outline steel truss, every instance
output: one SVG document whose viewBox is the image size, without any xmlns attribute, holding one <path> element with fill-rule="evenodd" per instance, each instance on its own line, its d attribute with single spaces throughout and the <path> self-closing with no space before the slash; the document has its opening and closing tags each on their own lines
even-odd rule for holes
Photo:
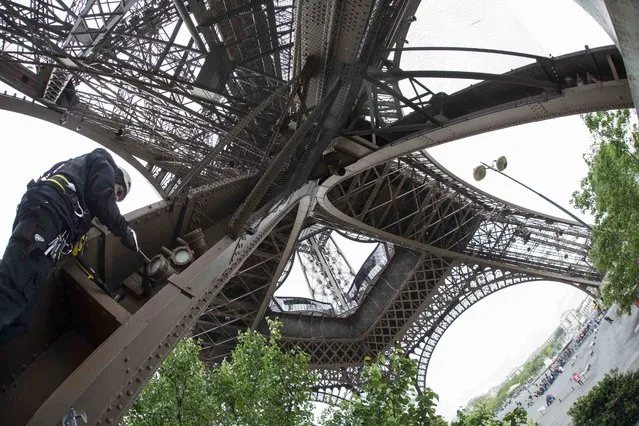
<svg viewBox="0 0 639 426">
<path fill-rule="evenodd" d="M 64 7 L 58 2 L 35 2 L 37 8 L 6 1 L 0 5 L 0 32 L 3 44 L 2 63 L 21 63 L 28 79 L 39 80 L 48 75 L 40 90 L 26 95 L 70 116 L 108 128 L 126 143 L 133 154 L 148 162 L 152 172 L 169 195 L 194 165 L 207 158 L 207 153 L 214 145 L 217 150 L 216 158 L 201 168 L 193 184 L 200 184 L 256 171 L 266 154 L 268 135 L 263 124 L 273 122 L 283 115 L 288 93 L 272 100 L 240 130 L 235 126 L 240 119 L 292 77 L 291 38 L 293 32 L 292 1 L 276 1 L 264 10 L 255 10 L 252 17 L 256 19 L 252 26 L 239 25 L 245 18 L 227 14 L 225 19 L 219 19 L 204 33 L 209 47 L 198 37 L 184 41 L 184 27 L 193 28 L 190 16 L 170 1 L 120 1 L 96 0 Z M 211 64 L 220 59 L 219 47 L 227 48 L 229 56 L 226 75 L 214 83 L 205 77 L 216 71 Z M 272 51 L 256 56 L 256 39 L 270 44 Z M 235 129 L 233 137 L 220 143 L 219 136 L 228 133 Z"/>
<path fill-rule="evenodd" d="M 375 229 L 426 245 L 479 258 L 497 261 L 505 265 L 523 266 L 595 281 L 600 278 L 586 257 L 590 239 L 587 229 L 580 225 L 563 220 L 542 215 L 497 200 L 460 182 L 443 170 L 426 153 L 418 152 L 385 163 L 367 170 L 341 182 L 328 192 L 328 198 L 335 207 L 349 216 Z"/>
<path fill-rule="evenodd" d="M 230 354 L 240 330 L 265 328 L 264 315 L 276 315 L 284 322 L 285 347 L 299 346 L 311 354 L 313 367 L 322 374 L 316 397 L 334 401 L 356 388 L 363 359 L 398 346 L 420 362 L 420 386 L 424 386 L 430 355 L 446 328 L 468 307 L 496 291 L 528 280 L 551 279 L 575 286 L 592 295 L 602 278 L 585 258 L 590 242 L 587 230 L 577 224 L 529 211 L 493 198 L 457 180 L 424 153 L 423 148 L 478 133 L 556 116 L 632 105 L 621 55 L 613 46 L 552 58 L 474 48 L 468 50 L 528 57 L 534 63 L 502 75 L 402 69 L 401 56 L 408 49 L 405 38 L 420 0 L 206 0 L 76 0 L 0 1 L 0 78 L 26 97 L 0 96 L 0 108 L 23 112 L 74 130 L 108 146 L 144 172 L 167 199 L 128 217 L 151 255 L 174 245 L 183 234 L 201 228 L 210 249 L 153 293 L 116 303 L 69 264 L 51 281 L 61 281 L 84 306 L 96 306 L 99 310 L 74 310 L 71 324 L 40 318 L 45 326 L 27 336 L 25 346 L 4 352 L 0 378 L 12 387 L 1 390 L 0 403 L 18 424 L 31 420 L 38 425 L 60 417 L 69 406 L 85 409 L 93 422 L 116 423 L 178 339 L 191 334 L 204 342 L 203 359 L 213 366 Z M 312 253 L 308 260 L 332 285 L 332 297 L 342 301 L 339 310 L 317 301 L 297 314 L 273 294 L 289 272 L 296 252 Z M 361 271 L 341 268 L 358 283 L 351 292 L 322 257 L 344 258 L 330 242 L 328 229 L 337 229 L 354 239 L 379 244 Z M 141 265 L 124 254 L 108 232 L 94 229 L 94 241 L 100 243 L 88 253 L 105 281 L 115 285 L 134 276 Z M 482 82 L 453 94 L 424 84 L 426 77 L 475 78 Z M 54 366 L 55 374 L 32 381 L 41 365 Z M 12 412 L 14 400 L 27 401 L 34 406 Z M 20 365 L 24 356 L 33 356 L 31 364 Z"/>
</svg>

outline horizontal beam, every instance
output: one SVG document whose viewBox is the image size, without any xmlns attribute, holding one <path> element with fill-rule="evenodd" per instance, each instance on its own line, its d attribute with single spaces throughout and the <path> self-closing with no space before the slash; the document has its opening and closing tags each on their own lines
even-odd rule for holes
<svg viewBox="0 0 639 426">
<path fill-rule="evenodd" d="M 410 51 L 458 51 L 471 52 L 495 54 L 528 58 L 540 61 L 551 61 L 551 58 L 537 55 L 519 52 L 503 50 L 479 48 L 457 47 L 435 46 L 424 46 L 420 47 L 410 47 L 392 48 L 382 49 L 383 52 L 390 52 L 399 51 L 403 52 Z"/>
<path fill-rule="evenodd" d="M 405 70 L 392 70 L 390 71 L 371 71 L 367 73 L 368 77 L 386 81 L 396 81 L 409 78 L 440 78 L 463 79 L 493 81 L 508 84 L 535 87 L 551 90 L 560 91 L 561 87 L 558 83 L 504 74 L 498 74 L 477 72 L 461 71 L 433 70 L 403 71 Z"/>
</svg>

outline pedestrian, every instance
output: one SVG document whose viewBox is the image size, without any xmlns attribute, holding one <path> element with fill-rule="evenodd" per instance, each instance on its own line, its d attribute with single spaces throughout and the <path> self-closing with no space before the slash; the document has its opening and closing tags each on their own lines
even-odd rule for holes
<svg viewBox="0 0 639 426">
<path fill-rule="evenodd" d="M 580 385 L 583 385 L 583 382 L 581 376 L 576 372 L 574 372 L 571 378 L 571 380 L 572 380 Z"/>
<path fill-rule="evenodd" d="M 47 274 L 60 259 L 70 254 L 77 254 L 83 247 L 83 243 L 95 217 L 115 235 L 119 237 L 124 246 L 135 251 L 139 250 L 135 233 L 121 214 L 116 203 L 122 201 L 131 190 L 131 179 L 127 172 L 116 165 L 112 157 L 106 150 L 99 148 L 87 154 L 56 164 L 36 181 L 31 181 L 17 208 L 17 212 L 12 229 L 12 233 L 0 264 L 0 345 L 26 332 L 29 327 L 37 295 L 43 288 Z"/>
<path fill-rule="evenodd" d="M 614 321 L 610 318 L 608 316 L 604 316 L 604 319 L 609 323 L 613 323 Z"/>
</svg>

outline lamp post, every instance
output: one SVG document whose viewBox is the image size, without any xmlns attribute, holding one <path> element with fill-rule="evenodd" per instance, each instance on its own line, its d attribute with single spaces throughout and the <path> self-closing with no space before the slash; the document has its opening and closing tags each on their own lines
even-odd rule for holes
<svg viewBox="0 0 639 426">
<path fill-rule="evenodd" d="M 483 162 L 478 166 L 473 169 L 473 178 L 477 181 L 481 181 L 486 175 L 487 168 L 488 169 L 498 173 L 532 192 L 559 209 L 568 215 L 577 222 L 585 227 L 591 232 L 592 227 L 579 218 L 571 212 L 541 193 L 535 190 L 503 172 L 503 171 L 507 166 L 507 160 L 505 156 L 501 156 L 493 161 L 492 165 L 489 165 Z"/>
</svg>

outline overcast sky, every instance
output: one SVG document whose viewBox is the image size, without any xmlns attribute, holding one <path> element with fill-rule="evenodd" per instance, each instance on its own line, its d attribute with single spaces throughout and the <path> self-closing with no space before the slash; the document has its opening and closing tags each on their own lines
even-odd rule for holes
<svg viewBox="0 0 639 426">
<path fill-rule="evenodd" d="M 458 407 L 497 384 L 515 367 L 523 362 L 550 334 L 558 324 L 561 313 L 581 301 L 584 295 L 571 287 L 557 283 L 538 282 L 518 285 L 490 296 L 464 313 L 447 331 L 435 350 L 428 371 L 427 384 L 440 394 L 439 412 L 449 419 L 453 417 Z M 586 43 L 592 47 L 611 44 L 606 34 L 572 0 L 474 0 L 460 1 L 422 0 L 421 7 L 408 38 L 411 46 L 435 45 L 464 46 L 507 49 L 545 55 L 559 55 L 582 49 Z M 588 132 L 579 117 L 568 117 L 494 132 L 450 143 L 430 150 L 437 160 L 464 180 L 472 181 L 471 172 L 479 160 L 489 162 L 501 155 L 507 155 L 509 162 L 507 172 L 567 207 L 572 192 L 577 189 L 586 169 L 581 157 L 590 144 Z M 17 205 L 28 181 L 44 172 L 55 162 L 88 152 L 98 145 L 66 129 L 16 114 L 0 111 L 4 145 L 0 180 L 3 184 L 3 202 L 0 206 L 0 245 L 6 245 Z M 488 60 L 477 55 L 421 54 L 407 57 L 405 69 L 473 69 L 486 72 L 503 72 L 528 62 L 501 57 Z M 501 198 L 532 209 L 560 216 L 561 212 L 500 176 L 489 174 L 477 187 Z M 157 194 L 132 167 L 128 167 L 133 177 L 133 192 L 121 206 L 124 213 L 158 200 Z M 466 85 L 468 81 L 439 81 L 432 81 L 432 90 L 450 92 Z"/>
</svg>

